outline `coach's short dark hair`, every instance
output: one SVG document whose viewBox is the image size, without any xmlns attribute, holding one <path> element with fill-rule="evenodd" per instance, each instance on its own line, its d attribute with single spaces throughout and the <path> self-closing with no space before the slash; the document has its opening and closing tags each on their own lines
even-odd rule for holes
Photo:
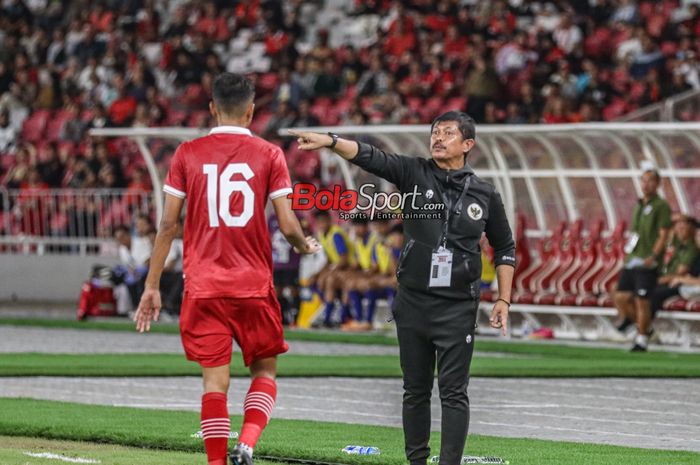
<svg viewBox="0 0 700 465">
<path fill-rule="evenodd" d="M 470 116 L 463 112 L 457 111 L 449 111 L 437 117 L 433 121 L 431 125 L 431 133 L 435 126 L 435 125 L 441 122 L 452 121 L 456 122 L 459 129 L 464 139 L 476 139 L 475 121 Z"/>
<path fill-rule="evenodd" d="M 224 113 L 232 115 L 242 116 L 245 112 L 247 104 L 251 102 L 255 94 L 254 86 L 250 80 L 239 74 L 225 72 L 216 77 L 213 83 L 212 95 L 215 105 Z"/>
</svg>

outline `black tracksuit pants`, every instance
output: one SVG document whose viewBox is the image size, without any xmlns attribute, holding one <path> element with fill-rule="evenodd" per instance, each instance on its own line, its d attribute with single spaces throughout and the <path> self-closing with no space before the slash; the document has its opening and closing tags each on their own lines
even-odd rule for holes
<svg viewBox="0 0 700 465">
<path fill-rule="evenodd" d="M 403 407 L 403 423 L 406 456 L 412 465 L 424 465 L 430 454 L 428 445 L 431 426 L 430 402 L 436 364 L 438 372 L 438 383 L 442 409 L 440 465 L 459 465 L 466 441 L 469 422 L 469 401 L 467 393 L 470 366 L 474 344 L 474 332 L 478 302 L 471 300 L 453 300 L 432 296 L 426 293 L 399 286 L 393 309 L 397 329 L 404 386 Z"/>
</svg>

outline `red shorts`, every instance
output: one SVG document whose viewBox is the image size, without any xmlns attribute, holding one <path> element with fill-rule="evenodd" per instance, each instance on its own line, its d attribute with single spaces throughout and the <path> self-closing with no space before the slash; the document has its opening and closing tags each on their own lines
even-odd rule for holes
<svg viewBox="0 0 700 465">
<path fill-rule="evenodd" d="M 257 360 L 278 355 L 287 351 L 288 347 L 284 339 L 279 303 L 273 291 L 267 298 L 216 298 L 198 299 L 188 298 L 186 292 L 183 300 L 180 318 L 180 329 L 182 341 L 187 359 L 198 362 L 202 367 L 214 367 L 229 364 L 231 359 L 233 338 L 242 350 L 244 362 L 246 366 Z"/>
</svg>

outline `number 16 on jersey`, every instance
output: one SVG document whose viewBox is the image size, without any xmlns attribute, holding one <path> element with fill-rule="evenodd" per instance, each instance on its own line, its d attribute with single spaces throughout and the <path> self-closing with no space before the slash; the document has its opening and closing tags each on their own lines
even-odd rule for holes
<svg viewBox="0 0 700 465">
<path fill-rule="evenodd" d="M 211 227 L 220 227 L 220 218 L 227 227 L 244 227 L 253 216 L 255 195 L 248 182 L 255 175 L 247 163 L 233 163 L 227 165 L 219 177 L 217 164 L 203 164 L 203 172 L 207 177 L 207 200 L 209 223 Z M 243 197 L 243 208 L 241 213 L 236 216 L 230 214 L 230 205 L 231 195 L 235 192 L 240 192 Z M 234 181 L 230 179 L 237 174 L 241 174 L 245 180 Z"/>
</svg>

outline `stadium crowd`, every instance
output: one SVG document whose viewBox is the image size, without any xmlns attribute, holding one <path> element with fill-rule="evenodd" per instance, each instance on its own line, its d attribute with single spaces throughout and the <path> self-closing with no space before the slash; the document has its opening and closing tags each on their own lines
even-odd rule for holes
<svg viewBox="0 0 700 465">
<path fill-rule="evenodd" d="M 121 187 L 144 183 L 140 158 L 133 145 L 122 140 L 98 141 L 88 139 L 86 130 L 108 126 L 210 126 L 211 120 L 206 108 L 213 76 L 225 69 L 251 74 L 258 90 L 253 131 L 274 138 L 279 127 L 324 124 L 426 123 L 440 111 L 456 108 L 467 110 L 480 123 L 557 123 L 615 119 L 624 113 L 700 85 L 697 56 L 700 51 L 700 10 L 695 2 L 678 0 L 462 1 L 325 1 L 166 1 L 110 0 L 96 1 L 5 0 L 0 5 L 0 181 L 10 187 L 45 183 L 48 187 Z M 161 147 L 157 155 L 162 167 L 166 166 L 172 147 Z M 317 175 L 318 163 L 310 167 L 310 177 Z"/>
</svg>

